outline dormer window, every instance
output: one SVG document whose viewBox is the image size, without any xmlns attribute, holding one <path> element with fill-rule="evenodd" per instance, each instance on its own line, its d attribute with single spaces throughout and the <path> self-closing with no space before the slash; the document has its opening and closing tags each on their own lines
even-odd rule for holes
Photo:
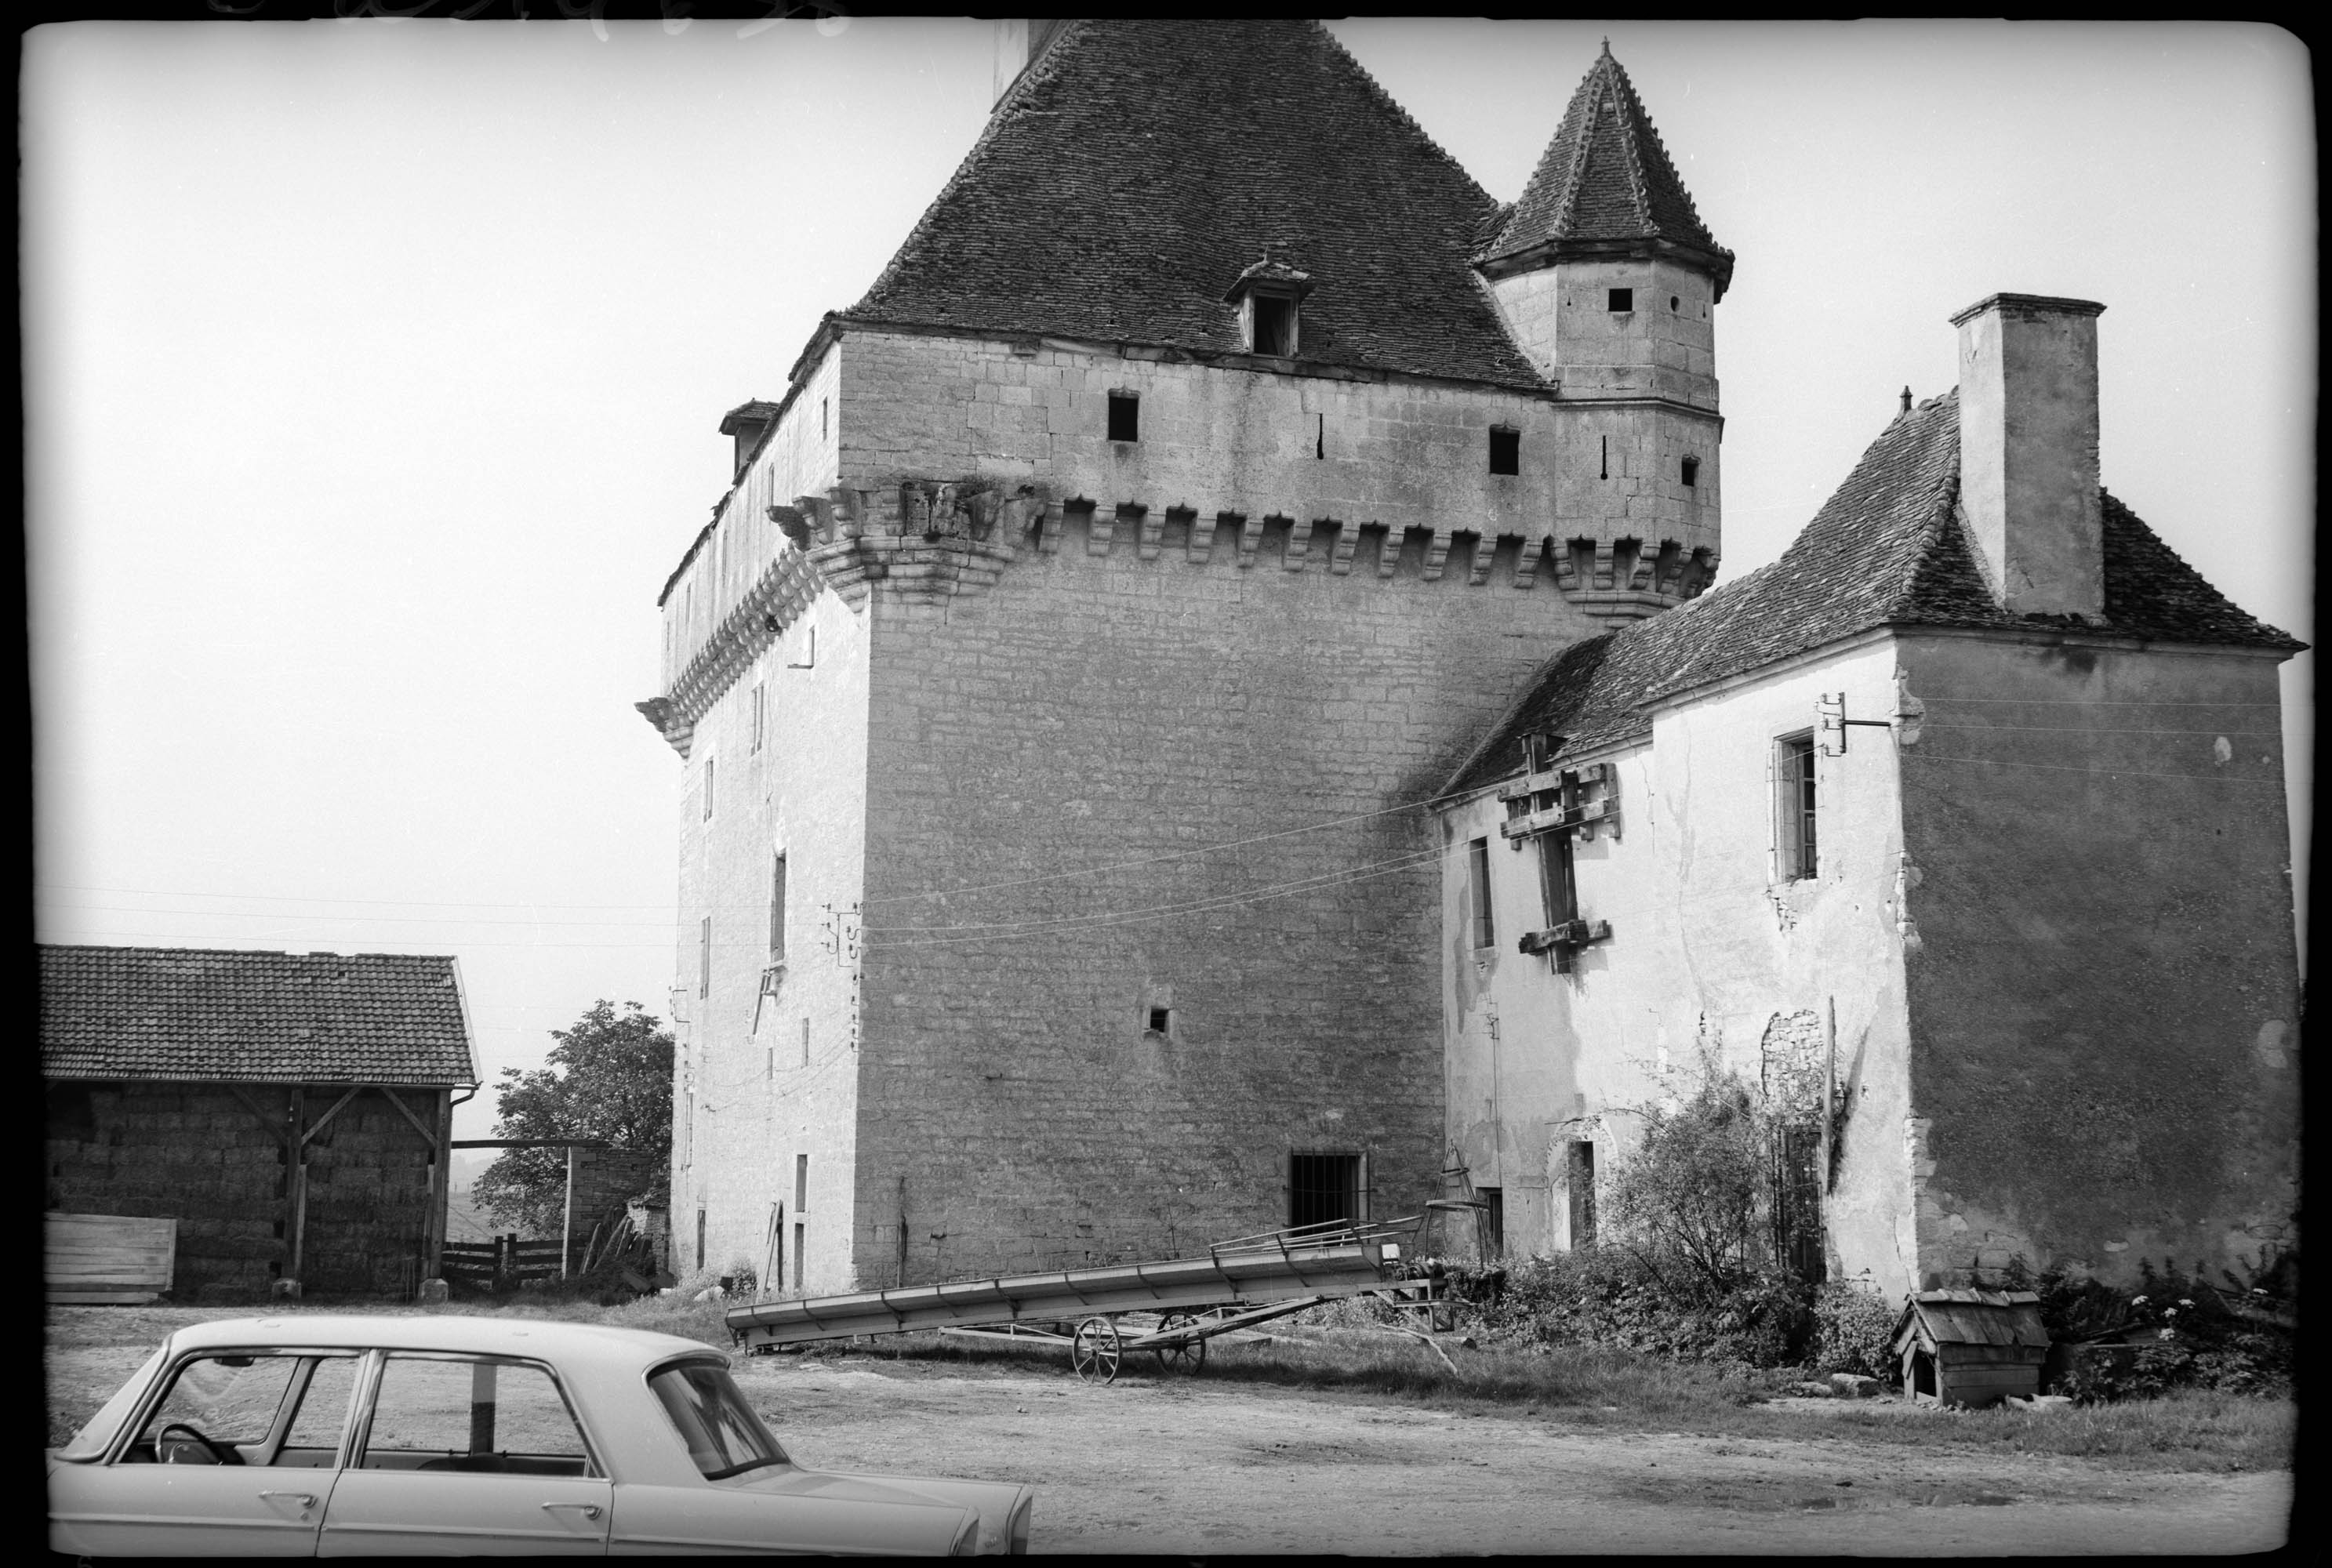
<svg viewBox="0 0 2332 1568">
<path fill-rule="evenodd" d="M 1256 294 L 1248 299 L 1248 338 L 1250 350 L 1256 354 L 1280 357 L 1294 357 L 1297 348 L 1297 301 L 1291 297 L 1276 297 Z"/>
<path fill-rule="evenodd" d="M 720 424 L 721 434 L 732 437 L 732 483 L 742 477 L 749 461 L 768 426 L 773 422 L 779 411 L 778 405 L 755 398 L 729 411 Z"/>
<path fill-rule="evenodd" d="M 1226 301 L 1239 306 L 1241 330 L 1245 347 L 1252 354 L 1278 358 L 1293 358 L 1299 352 L 1301 335 L 1301 303 L 1314 285 L 1307 273 L 1267 257 L 1245 269 L 1224 297 Z"/>
</svg>

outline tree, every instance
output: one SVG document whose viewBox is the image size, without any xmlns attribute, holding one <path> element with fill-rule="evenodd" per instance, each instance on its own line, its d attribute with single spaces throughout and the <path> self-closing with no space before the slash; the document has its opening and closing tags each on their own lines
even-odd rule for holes
<svg viewBox="0 0 2332 1568">
<path fill-rule="evenodd" d="M 672 1082 L 674 1040 L 637 1002 L 627 1002 L 620 1016 L 612 1002 L 598 999 L 571 1028 L 550 1031 L 556 1042 L 540 1070 L 502 1069 L 494 1137 L 511 1139 L 598 1139 L 617 1149 L 651 1152 L 659 1161 L 668 1161 L 672 1136 Z M 508 1150 L 480 1175 L 474 1186 L 474 1200 L 502 1223 L 517 1225 L 535 1234 L 557 1236 L 563 1222 L 567 1167 L 564 1149 L 540 1148 Z"/>
</svg>

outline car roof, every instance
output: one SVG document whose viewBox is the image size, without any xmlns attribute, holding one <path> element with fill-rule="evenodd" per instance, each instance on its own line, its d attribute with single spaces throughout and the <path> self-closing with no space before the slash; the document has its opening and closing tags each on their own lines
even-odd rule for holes
<svg viewBox="0 0 2332 1568">
<path fill-rule="evenodd" d="M 187 1325 L 174 1333 L 169 1343 L 175 1352 L 236 1346 L 278 1345 L 321 1348 L 378 1348 L 538 1358 L 575 1372 L 628 1373 L 683 1354 L 727 1360 L 720 1350 L 699 1341 L 650 1331 L 534 1318 L 427 1314 L 405 1315 L 300 1313 L 262 1317 L 220 1320 Z"/>
</svg>

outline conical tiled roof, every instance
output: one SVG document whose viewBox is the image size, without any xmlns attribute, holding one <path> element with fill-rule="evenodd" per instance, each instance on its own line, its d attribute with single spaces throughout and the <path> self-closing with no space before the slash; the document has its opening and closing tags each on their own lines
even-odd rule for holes
<svg viewBox="0 0 2332 1568">
<path fill-rule="evenodd" d="M 1720 297 L 1730 278 L 1734 254 L 1718 244 L 1702 222 L 1623 68 L 1607 46 L 1574 94 L 1552 142 L 1522 196 L 1479 257 L 1485 266 L 1541 250 L 1558 257 L 1570 246 L 1590 251 L 1660 241 L 1712 268 Z"/>
<path fill-rule="evenodd" d="M 1224 298 L 1244 271 L 1265 257 L 1309 276 L 1300 330 L 1303 361 L 1540 387 L 1543 379 L 1511 339 L 1471 267 L 1472 253 L 1493 225 L 1497 205 L 1314 22 L 1177 20 L 1073 22 L 1000 100 L 980 139 L 867 294 L 839 319 L 1164 345 L 1204 352 L 1243 352 L 1238 307 Z"/>
<path fill-rule="evenodd" d="M 1549 661 L 1447 787 L 1451 791 L 1478 788 L 1519 770 L 1519 737 L 1550 729 L 1567 736 L 1566 755 L 1649 734 L 1652 703 L 1885 626 L 2015 629 L 2053 625 L 2165 643 L 2299 651 L 2305 645 L 2242 611 L 2179 557 L 2117 499 L 2101 490 L 2104 616 L 2085 623 L 2068 617 L 2011 615 L 1992 598 L 1958 509 L 1960 412 L 1956 389 L 1902 413 L 1869 447 L 1847 478 L 1778 560 L 1684 605 L 1568 648 Z"/>
</svg>

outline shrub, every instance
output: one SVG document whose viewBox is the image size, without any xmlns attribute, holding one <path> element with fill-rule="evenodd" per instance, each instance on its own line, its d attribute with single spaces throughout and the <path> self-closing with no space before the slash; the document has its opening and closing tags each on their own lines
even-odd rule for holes
<svg viewBox="0 0 2332 1568">
<path fill-rule="evenodd" d="M 2141 1260 L 2141 1289 L 2133 1293 L 2052 1269 L 2034 1276 L 2020 1258 L 2010 1263 L 2003 1282 L 2009 1288 L 2034 1290 L 2052 1342 L 2077 1343 L 2118 1341 L 2133 1347 L 2126 1353 L 2073 1355 L 2068 1360 L 2056 1389 L 2085 1403 L 2157 1395 L 2174 1389 L 2195 1388 L 2231 1393 L 2288 1397 L 2292 1390 L 2295 1349 L 2289 1299 L 2277 1293 L 2296 1276 L 2296 1264 L 2289 1254 L 2245 1281 L 2228 1273 L 2226 1289 L 2210 1285 L 2200 1266 L 2190 1275 L 2166 1258 L 2160 1272 Z"/>
<path fill-rule="evenodd" d="M 1813 1362 L 1817 1371 L 1850 1372 L 1890 1380 L 1894 1371 L 1889 1348 L 1899 1309 L 1874 1292 L 1832 1285 L 1816 1293 L 1811 1308 L 1814 1320 Z"/>
<path fill-rule="evenodd" d="M 1802 1353 L 1811 1324 L 1807 1287 L 1784 1274 L 1741 1271 L 1712 1288 L 1691 1260 L 1630 1248 L 1601 1247 L 1517 1262 L 1499 1271 L 1501 1287 L 1493 1298 L 1472 1296 L 1486 1332 L 1492 1337 L 1554 1344 L 1596 1344 L 1677 1358 L 1768 1367 L 1793 1363 Z"/>
</svg>

